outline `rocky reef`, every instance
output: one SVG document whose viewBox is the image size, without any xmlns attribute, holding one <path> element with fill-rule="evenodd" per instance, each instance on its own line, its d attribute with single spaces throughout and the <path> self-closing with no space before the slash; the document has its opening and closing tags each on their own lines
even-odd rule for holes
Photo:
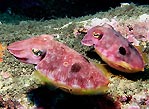
<svg viewBox="0 0 149 109">
<path fill-rule="evenodd" d="M 47 20 L 43 20 L 39 21 L 33 20 L 15 15 L 8 14 L 0 14 L 0 41 L 2 44 L 2 46 L 6 46 L 13 42 L 33 37 L 36 35 L 47 34 L 52 34 L 56 40 L 67 45 L 68 46 L 83 55 L 89 60 L 95 62 L 102 63 L 106 64 L 102 60 L 93 50 L 93 48 L 87 47 L 82 45 L 81 41 L 85 34 L 87 30 L 96 25 L 101 25 L 106 22 L 114 27 L 118 31 L 126 38 L 130 39 L 133 45 L 139 46 L 141 47 L 140 52 L 147 54 L 145 58 L 146 62 L 145 69 L 143 72 L 139 72 L 134 74 L 123 73 L 116 70 L 108 66 L 106 66 L 109 71 L 107 75 L 110 81 L 109 90 L 104 94 L 91 96 L 89 95 L 86 96 L 74 95 L 52 87 L 45 84 L 33 74 L 34 70 L 34 65 L 30 65 L 18 62 L 6 49 L 4 52 L 2 61 L 0 64 L 0 107 L 10 109 L 27 109 L 25 108 L 34 109 L 58 109 L 83 108 L 92 109 L 96 108 L 109 109 L 145 109 L 149 108 L 149 91 L 148 93 L 149 85 L 149 59 L 148 55 L 149 51 L 148 33 L 149 29 L 148 25 L 149 19 L 149 6 L 137 6 L 133 4 L 119 7 L 111 9 L 106 12 L 99 12 L 95 14 L 76 18 L 62 18 Z M 71 104 L 72 108 L 67 104 Z"/>
</svg>

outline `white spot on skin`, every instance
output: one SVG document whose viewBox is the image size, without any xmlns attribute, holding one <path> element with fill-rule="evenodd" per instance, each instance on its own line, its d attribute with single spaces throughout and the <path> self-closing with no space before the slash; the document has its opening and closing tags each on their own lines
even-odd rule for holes
<svg viewBox="0 0 149 109">
<path fill-rule="evenodd" d="M 115 61 L 115 59 L 114 55 L 109 55 L 108 58 L 110 61 Z"/>
<path fill-rule="evenodd" d="M 60 81 L 65 81 L 66 80 L 66 76 L 61 75 L 61 77 L 59 77 Z"/>
<path fill-rule="evenodd" d="M 61 72 L 61 69 L 63 68 L 59 67 L 57 71 L 57 72 Z"/>
<path fill-rule="evenodd" d="M 46 38 L 42 39 L 46 41 L 48 39 Z"/>
<path fill-rule="evenodd" d="M 89 80 L 87 82 L 89 83 L 86 83 L 86 88 L 94 88 L 94 84 Z"/>
<path fill-rule="evenodd" d="M 73 88 L 81 88 L 78 84 L 78 80 L 75 79 L 71 85 Z"/>
<path fill-rule="evenodd" d="M 46 61 L 47 65 L 51 63 L 51 60 L 49 59 L 44 60 Z"/>
<path fill-rule="evenodd" d="M 102 53 L 102 55 L 107 56 L 108 56 L 107 50 L 103 50 Z"/>
<path fill-rule="evenodd" d="M 82 88 L 78 85 L 74 84 L 70 85 L 74 88 Z"/>
<path fill-rule="evenodd" d="M 48 75 L 47 75 L 49 79 L 54 80 L 55 80 L 51 72 L 49 72 Z"/>
<path fill-rule="evenodd" d="M 58 81 L 60 84 L 65 85 L 66 85 L 66 83 L 62 81 Z"/>
<path fill-rule="evenodd" d="M 107 43 L 105 46 L 107 49 L 111 47 L 111 45 Z"/>
</svg>

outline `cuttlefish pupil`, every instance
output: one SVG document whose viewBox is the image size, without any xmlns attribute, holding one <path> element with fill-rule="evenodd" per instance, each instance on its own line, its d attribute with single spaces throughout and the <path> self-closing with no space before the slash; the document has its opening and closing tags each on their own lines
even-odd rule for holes
<svg viewBox="0 0 149 109">
<path fill-rule="evenodd" d="M 43 51 L 42 51 L 38 49 L 32 49 L 33 54 L 37 56 L 42 56 L 43 55 Z"/>
<path fill-rule="evenodd" d="M 98 33 L 94 32 L 93 33 L 94 38 L 96 38 L 100 40 L 102 38 L 103 34 L 102 33 Z"/>
</svg>

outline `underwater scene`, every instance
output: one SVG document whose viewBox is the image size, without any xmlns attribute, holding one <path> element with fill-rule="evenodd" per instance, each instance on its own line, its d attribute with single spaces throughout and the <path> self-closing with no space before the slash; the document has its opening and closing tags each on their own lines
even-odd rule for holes
<svg viewBox="0 0 149 109">
<path fill-rule="evenodd" d="M 85 12 L 85 8 L 81 10 L 85 13 L 76 14 L 76 11 L 70 10 L 74 12 L 72 16 L 68 12 L 65 16 L 60 12 L 67 12 L 63 8 L 57 13 L 61 16 L 57 16 L 55 11 L 57 7 L 53 8 L 53 11 L 48 13 L 42 6 L 44 6 L 42 0 L 36 2 L 32 0 L 29 2 L 33 4 L 28 5 L 29 0 L 13 5 L 9 5 L 2 0 L 4 2 L 0 2 L 0 81 L 0 109 L 149 109 L 149 5 L 139 5 L 132 3 L 119 3 L 117 7 L 112 7 L 106 10 L 92 10 Z M 38 6 L 37 11 L 32 12 L 32 6 Z M 75 7 L 75 3 L 71 2 L 71 6 Z M 95 12 L 90 14 L 90 11 L 97 11 Z M 45 0 L 45 2 L 50 4 L 50 2 Z M 20 10 L 17 8 L 23 6 Z M 50 9 L 49 6 L 45 9 Z M 84 8 L 88 6 L 85 4 Z M 30 11 L 30 14 L 26 13 Z"/>
</svg>

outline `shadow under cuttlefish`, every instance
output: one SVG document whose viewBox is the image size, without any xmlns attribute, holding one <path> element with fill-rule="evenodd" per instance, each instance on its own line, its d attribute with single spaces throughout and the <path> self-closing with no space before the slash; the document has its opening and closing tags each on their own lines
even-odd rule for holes
<svg viewBox="0 0 149 109">
<path fill-rule="evenodd" d="M 51 90 L 48 85 L 43 85 L 38 88 L 30 90 L 27 94 L 29 100 L 35 105 L 36 105 L 36 109 L 82 109 L 80 108 L 85 109 L 120 109 L 120 104 L 116 101 L 110 96 L 108 94 L 90 95 L 76 95 L 62 91 L 63 90 L 56 88 L 58 89 L 53 89 Z"/>
</svg>

